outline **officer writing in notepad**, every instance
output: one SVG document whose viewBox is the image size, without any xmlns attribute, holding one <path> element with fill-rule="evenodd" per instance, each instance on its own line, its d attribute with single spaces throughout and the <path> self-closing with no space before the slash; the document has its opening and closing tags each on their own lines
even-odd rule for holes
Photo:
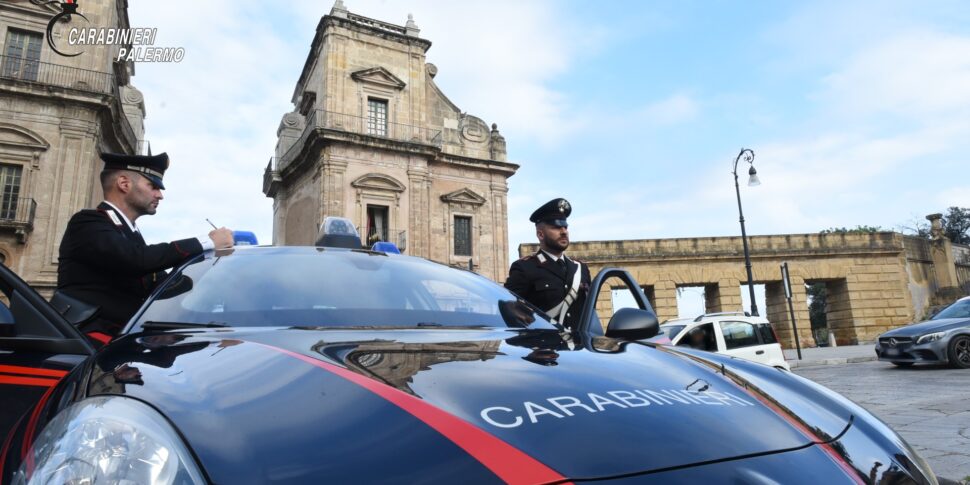
<svg viewBox="0 0 970 485">
<path fill-rule="evenodd" d="M 170 162 L 167 154 L 142 156 L 104 153 L 100 156 L 106 164 L 100 178 L 105 200 L 94 209 L 81 210 L 70 219 L 60 245 L 58 269 L 58 292 L 99 309 L 95 319 L 84 324 L 80 330 L 96 341 L 104 344 L 120 331 L 156 286 L 166 275 L 165 271 L 208 249 L 227 248 L 233 245 L 232 231 L 224 227 L 212 230 L 206 236 L 150 245 L 146 244 L 135 222 L 141 216 L 155 214 L 164 188 L 162 178 Z"/>
<path fill-rule="evenodd" d="M 529 220 L 535 224 L 540 250 L 534 254 L 529 255 L 515 262 L 511 265 L 505 287 L 544 311 L 556 321 L 573 330 L 577 327 L 581 311 L 587 296 L 591 279 L 587 265 L 567 257 L 564 253 L 569 244 L 567 219 L 571 212 L 571 206 L 565 199 L 559 198 L 548 202 L 533 212 Z"/>
</svg>

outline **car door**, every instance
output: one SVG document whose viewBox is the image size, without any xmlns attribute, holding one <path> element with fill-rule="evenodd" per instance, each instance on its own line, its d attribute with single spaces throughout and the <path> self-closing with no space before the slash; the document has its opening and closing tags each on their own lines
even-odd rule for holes
<svg viewBox="0 0 970 485">
<path fill-rule="evenodd" d="M 59 314 L 49 303 L 7 267 L 0 265 L 0 350 L 0 442 L 5 442 L 9 432 L 29 410 L 42 400 L 53 387 L 72 369 L 86 358 L 94 353 L 94 349 L 88 340 Z"/>
<path fill-rule="evenodd" d="M 719 329 L 718 336 L 719 352 L 729 355 L 761 363 L 766 363 L 767 355 L 761 343 L 756 326 L 748 322 L 735 320 L 721 320 L 716 323 Z"/>
<path fill-rule="evenodd" d="M 603 269 L 592 279 L 581 315 L 580 327 L 577 333 L 584 338 L 603 336 L 606 334 L 606 325 L 618 311 L 628 308 L 643 310 L 656 319 L 656 315 L 649 301 L 639 285 L 629 272 L 621 269 L 608 267 Z M 650 336 L 644 338 L 653 338 L 656 334 L 655 330 Z M 658 331 L 660 326 L 654 322 Z"/>
</svg>

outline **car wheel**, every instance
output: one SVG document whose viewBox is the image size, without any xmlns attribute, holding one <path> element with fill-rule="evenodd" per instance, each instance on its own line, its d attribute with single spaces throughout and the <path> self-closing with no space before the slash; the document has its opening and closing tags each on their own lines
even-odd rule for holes
<svg viewBox="0 0 970 485">
<path fill-rule="evenodd" d="M 911 362 L 892 362 L 893 365 L 900 367 L 909 367 L 913 365 L 913 363 Z"/>
<path fill-rule="evenodd" d="M 959 368 L 970 368 L 970 337 L 966 336 L 955 336 L 948 345 L 948 352 L 949 362 L 952 367 Z"/>
</svg>

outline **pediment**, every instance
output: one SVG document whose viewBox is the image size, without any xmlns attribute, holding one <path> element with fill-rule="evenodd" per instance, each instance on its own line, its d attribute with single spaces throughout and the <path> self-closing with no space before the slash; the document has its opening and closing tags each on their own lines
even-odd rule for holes
<svg viewBox="0 0 970 485">
<path fill-rule="evenodd" d="M 448 193 L 441 196 L 441 200 L 450 204 L 468 204 L 478 206 L 482 205 L 487 201 L 484 197 L 467 188 L 464 188 L 459 190 Z"/>
<path fill-rule="evenodd" d="M 0 145 L 31 149 L 34 150 L 46 150 L 51 146 L 41 136 L 34 132 L 25 128 L 15 125 L 7 123 L 0 123 Z"/>
<path fill-rule="evenodd" d="M 362 176 L 354 180 L 351 184 L 354 187 L 360 189 L 366 189 L 379 191 L 402 192 L 406 190 L 406 186 L 394 178 L 385 174 L 371 173 Z"/>
<path fill-rule="evenodd" d="M 351 77 L 356 81 L 364 83 L 368 83 L 390 88 L 400 90 L 406 86 L 406 83 L 386 69 L 382 67 L 376 67 L 358 71 L 352 73 Z"/>
</svg>

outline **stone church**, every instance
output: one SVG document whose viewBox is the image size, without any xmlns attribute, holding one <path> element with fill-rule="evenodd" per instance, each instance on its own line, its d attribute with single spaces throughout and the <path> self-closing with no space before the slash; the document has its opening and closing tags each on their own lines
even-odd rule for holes
<svg viewBox="0 0 970 485">
<path fill-rule="evenodd" d="M 519 167 L 506 161 L 506 142 L 495 125 L 463 112 L 434 83 L 437 67 L 425 60 L 432 42 L 420 37 L 418 27 L 410 16 L 404 27 L 350 13 L 341 0 L 320 21 L 292 98 L 294 110 L 284 115 L 278 129 L 278 146 L 264 173 L 263 192 L 274 199 L 274 245 L 313 245 L 321 223 L 326 216 L 350 217 L 367 245 L 379 240 L 396 243 L 405 253 L 460 267 L 469 267 L 494 280 L 504 279 L 508 266 L 507 204 L 508 180 Z"/>
<path fill-rule="evenodd" d="M 102 197 L 98 175 L 103 166 L 98 152 L 139 153 L 143 145 L 145 107 L 141 93 L 131 85 L 134 63 L 116 60 L 117 48 L 130 46 L 87 46 L 76 57 L 65 57 L 53 51 L 44 38 L 48 23 L 62 9 L 58 3 L 35 0 L 2 0 L 0 4 L 0 261 L 48 297 L 56 285 L 58 249 L 61 237 L 71 216 L 78 210 L 96 205 Z M 98 2 L 83 2 L 79 10 L 92 26 L 126 28 L 129 24 L 126 0 L 107 0 Z M 80 24 L 65 18 L 53 27 L 54 41 L 63 44 L 70 28 Z"/>
</svg>

